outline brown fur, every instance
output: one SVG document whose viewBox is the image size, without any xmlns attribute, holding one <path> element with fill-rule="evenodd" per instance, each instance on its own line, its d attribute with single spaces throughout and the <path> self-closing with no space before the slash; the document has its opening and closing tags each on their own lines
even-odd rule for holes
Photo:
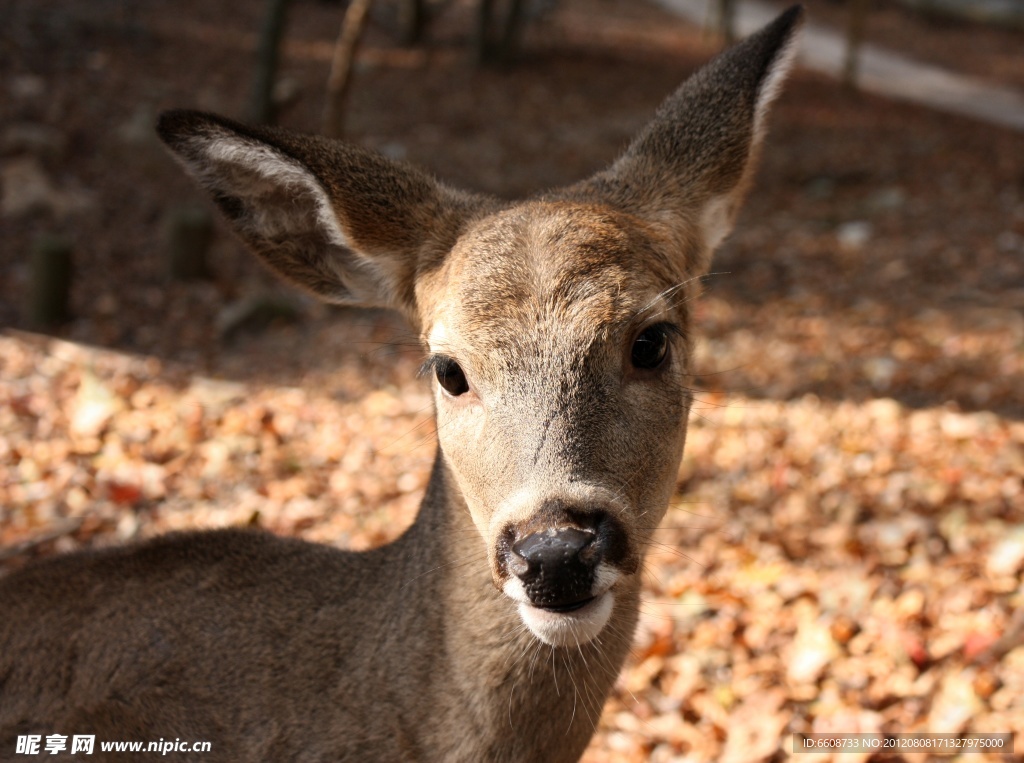
<svg viewBox="0 0 1024 763">
<path fill-rule="evenodd" d="M 637 617 L 643 555 L 674 488 L 690 404 L 688 295 L 741 199 L 762 130 L 759 125 L 799 16 L 795 10 L 708 66 L 667 101 L 655 119 L 611 169 L 577 186 L 516 205 L 450 190 L 420 172 L 352 147 L 190 112 L 173 112 L 162 119 L 159 132 L 186 168 L 212 195 L 245 242 L 280 275 L 328 300 L 388 305 L 408 315 L 440 368 L 461 367 L 469 389 L 436 393 L 440 451 L 414 527 L 388 547 L 352 553 L 246 530 L 171 535 L 136 547 L 67 556 L 30 566 L 0 583 L 0 760 L 14 760 L 15 738 L 24 734 L 96 734 L 98 741 L 180 739 L 212 742 L 211 753 L 167 756 L 168 761 L 575 761 L 585 748 L 627 652 Z M 526 597 L 518 541 L 560 534 L 589 540 L 578 558 L 594 560 L 584 589 L 594 596 L 553 611 Z M 633 361 L 637 336 L 667 322 L 665 360 L 650 368 Z"/>
</svg>

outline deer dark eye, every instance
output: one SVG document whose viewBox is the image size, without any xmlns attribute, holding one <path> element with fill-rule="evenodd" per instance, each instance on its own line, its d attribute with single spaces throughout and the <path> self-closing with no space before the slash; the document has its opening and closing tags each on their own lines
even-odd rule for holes
<svg viewBox="0 0 1024 763">
<path fill-rule="evenodd" d="M 454 360 L 440 355 L 433 361 L 433 365 L 436 377 L 441 387 L 452 396 L 460 396 L 469 390 L 468 382 L 462 369 Z"/>
<path fill-rule="evenodd" d="M 644 330 L 634 341 L 631 354 L 631 361 L 634 367 L 640 369 L 654 369 L 660 366 L 668 354 L 669 344 L 669 336 L 670 327 L 665 324 L 656 324 Z"/>
</svg>

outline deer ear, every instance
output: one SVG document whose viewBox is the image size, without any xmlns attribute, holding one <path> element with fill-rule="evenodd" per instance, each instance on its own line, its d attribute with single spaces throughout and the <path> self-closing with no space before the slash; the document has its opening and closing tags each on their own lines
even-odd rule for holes
<svg viewBox="0 0 1024 763">
<path fill-rule="evenodd" d="M 180 164 L 209 192 L 242 240 L 279 275 L 329 302 L 391 307 L 415 315 L 415 274 L 440 262 L 470 219 L 486 200 L 448 189 L 420 171 L 339 142 L 278 129 L 248 127 L 220 117 L 193 111 L 173 111 L 162 114 L 157 130 Z"/>
<path fill-rule="evenodd" d="M 606 203 L 639 216 L 663 230 L 688 253 L 687 270 L 701 273 L 707 270 L 711 254 L 730 231 L 753 172 L 765 132 L 767 113 L 793 63 L 795 44 L 803 13 L 801 6 L 793 6 L 765 28 L 719 56 L 695 74 L 661 105 L 653 120 L 633 141 L 624 154 L 607 170 L 566 191 L 564 195 Z"/>
</svg>

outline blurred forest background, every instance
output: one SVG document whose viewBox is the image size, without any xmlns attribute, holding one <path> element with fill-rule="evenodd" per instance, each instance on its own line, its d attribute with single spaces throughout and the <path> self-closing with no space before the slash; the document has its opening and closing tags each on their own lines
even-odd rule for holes
<svg viewBox="0 0 1024 763">
<path fill-rule="evenodd" d="M 584 761 L 758 761 L 790 758 L 794 732 L 1016 732 L 1019 755 L 1024 739 L 1024 132 L 884 98 L 801 68 L 778 103 L 756 186 L 695 311 L 701 386 L 676 497 L 648 564 L 645 604 L 635 649 Z M 10 568 L 41 554 L 118 543 L 178 528 L 245 523 L 346 547 L 365 548 L 396 538 L 414 517 L 435 447 L 428 385 L 418 378 L 416 338 L 388 314 L 322 307 L 278 284 L 234 241 L 158 144 L 152 127 L 161 109 L 192 106 L 244 119 L 258 110 L 257 59 L 273 3 L 248 0 L 4 0 L 0 13 L 0 525 L 0 565 Z M 723 45 L 713 12 L 703 28 L 652 2 L 604 0 L 529 1 L 508 46 L 498 24 L 481 46 L 478 0 L 426 1 L 427 23 L 419 27 L 395 0 L 370 3 L 339 123 L 347 139 L 426 167 L 450 183 L 511 197 L 569 182 L 607 165 L 668 93 Z M 930 64 L 1024 92 L 1024 30 L 1013 13 L 983 22 L 948 13 L 953 2 L 808 2 L 812 21 Z M 290 0 L 283 19 L 279 61 L 266 92 L 278 124 L 318 132 L 346 3 Z M 1010 760 L 1006 755 L 970 755 L 970 761 Z"/>
</svg>

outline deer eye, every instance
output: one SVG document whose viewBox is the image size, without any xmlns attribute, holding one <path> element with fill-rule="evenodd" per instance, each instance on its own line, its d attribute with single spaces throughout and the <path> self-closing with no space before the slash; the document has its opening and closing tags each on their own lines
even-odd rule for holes
<svg viewBox="0 0 1024 763">
<path fill-rule="evenodd" d="M 635 339 L 631 353 L 631 361 L 634 367 L 640 369 L 655 369 L 663 363 L 668 353 L 669 347 L 669 334 L 673 327 L 667 324 L 656 324 L 647 328 Z"/>
<path fill-rule="evenodd" d="M 436 356 L 433 360 L 434 373 L 441 387 L 452 396 L 460 396 L 469 390 L 468 382 L 463 371 L 457 362 L 450 358 L 443 356 Z"/>
</svg>

